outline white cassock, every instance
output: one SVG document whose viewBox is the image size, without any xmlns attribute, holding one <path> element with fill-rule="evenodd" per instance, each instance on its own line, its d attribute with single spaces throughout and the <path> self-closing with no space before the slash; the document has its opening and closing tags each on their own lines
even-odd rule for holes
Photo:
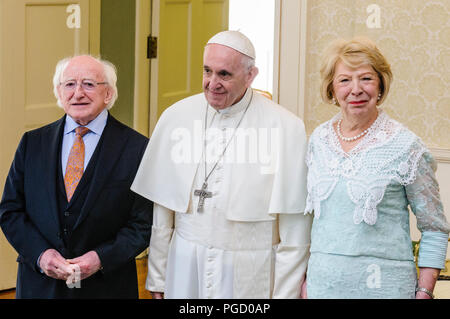
<svg viewBox="0 0 450 319">
<path fill-rule="evenodd" d="M 154 216 L 150 243 L 146 289 L 153 291 L 165 292 L 165 298 L 298 298 L 309 256 L 311 215 L 304 215 L 306 196 L 306 167 L 305 163 L 306 139 L 303 121 L 269 99 L 249 89 L 240 102 L 219 112 L 207 104 L 204 94 L 195 95 L 175 103 L 162 114 L 153 133 L 132 186 L 132 190 L 154 202 Z M 199 197 L 193 193 L 202 186 L 206 176 L 218 161 L 217 165 L 209 177 L 207 190 L 212 192 L 212 197 L 204 199 L 204 211 L 197 212 Z M 221 153 L 230 140 L 225 153 L 221 158 Z M 206 115 L 207 130 L 203 129 Z M 241 124 L 236 128 L 242 117 Z"/>
</svg>

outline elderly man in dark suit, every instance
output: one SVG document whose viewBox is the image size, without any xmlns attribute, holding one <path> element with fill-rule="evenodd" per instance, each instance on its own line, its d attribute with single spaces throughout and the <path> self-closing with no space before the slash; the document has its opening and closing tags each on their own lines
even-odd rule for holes
<svg viewBox="0 0 450 319">
<path fill-rule="evenodd" d="M 66 115 L 57 121 L 41 128 L 25 133 L 20 142 L 7 179 L 0 207 L 0 224 L 5 236 L 18 253 L 17 298 L 138 298 L 137 279 L 135 257 L 147 247 L 149 242 L 152 216 L 152 203 L 129 190 L 147 144 L 148 139 L 113 118 L 108 111 L 117 97 L 115 68 L 111 63 L 85 55 L 65 59 L 58 63 L 54 78 L 54 92 Z"/>
</svg>

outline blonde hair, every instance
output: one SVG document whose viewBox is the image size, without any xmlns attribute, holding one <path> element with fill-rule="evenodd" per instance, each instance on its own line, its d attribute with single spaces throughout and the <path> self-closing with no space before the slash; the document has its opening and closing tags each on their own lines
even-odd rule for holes
<svg viewBox="0 0 450 319">
<path fill-rule="evenodd" d="M 386 59 L 377 47 L 370 39 L 363 37 L 356 37 L 350 40 L 339 39 L 333 42 L 326 51 L 320 71 L 321 77 L 321 98 L 327 103 L 333 104 L 333 81 L 337 64 L 341 61 L 350 67 L 357 68 L 363 65 L 370 65 L 378 75 L 380 82 L 380 98 L 377 104 L 381 104 L 387 96 L 393 77 L 390 66 Z"/>
</svg>

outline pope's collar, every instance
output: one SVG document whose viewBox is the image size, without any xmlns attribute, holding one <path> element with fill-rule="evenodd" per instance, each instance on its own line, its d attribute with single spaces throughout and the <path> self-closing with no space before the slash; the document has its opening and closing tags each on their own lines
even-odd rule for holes
<svg viewBox="0 0 450 319">
<path fill-rule="evenodd" d="M 250 101 L 251 98 L 253 93 L 251 88 L 247 88 L 246 92 L 239 102 L 236 103 L 228 107 L 223 109 L 217 110 L 208 104 L 209 107 L 214 111 L 222 115 L 232 115 L 242 112 L 240 111 L 244 111 Z"/>
</svg>

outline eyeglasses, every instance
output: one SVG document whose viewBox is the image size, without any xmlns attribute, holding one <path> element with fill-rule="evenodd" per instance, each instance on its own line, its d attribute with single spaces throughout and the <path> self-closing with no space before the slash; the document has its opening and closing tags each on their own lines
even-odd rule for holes
<svg viewBox="0 0 450 319">
<path fill-rule="evenodd" d="M 99 85 L 104 84 L 108 84 L 108 82 L 97 82 L 93 80 L 86 79 L 82 80 L 80 84 L 84 91 L 94 91 L 98 86 Z M 78 82 L 75 80 L 68 80 L 64 82 L 60 82 L 60 83 L 65 91 L 74 91 L 78 85 Z"/>
</svg>

